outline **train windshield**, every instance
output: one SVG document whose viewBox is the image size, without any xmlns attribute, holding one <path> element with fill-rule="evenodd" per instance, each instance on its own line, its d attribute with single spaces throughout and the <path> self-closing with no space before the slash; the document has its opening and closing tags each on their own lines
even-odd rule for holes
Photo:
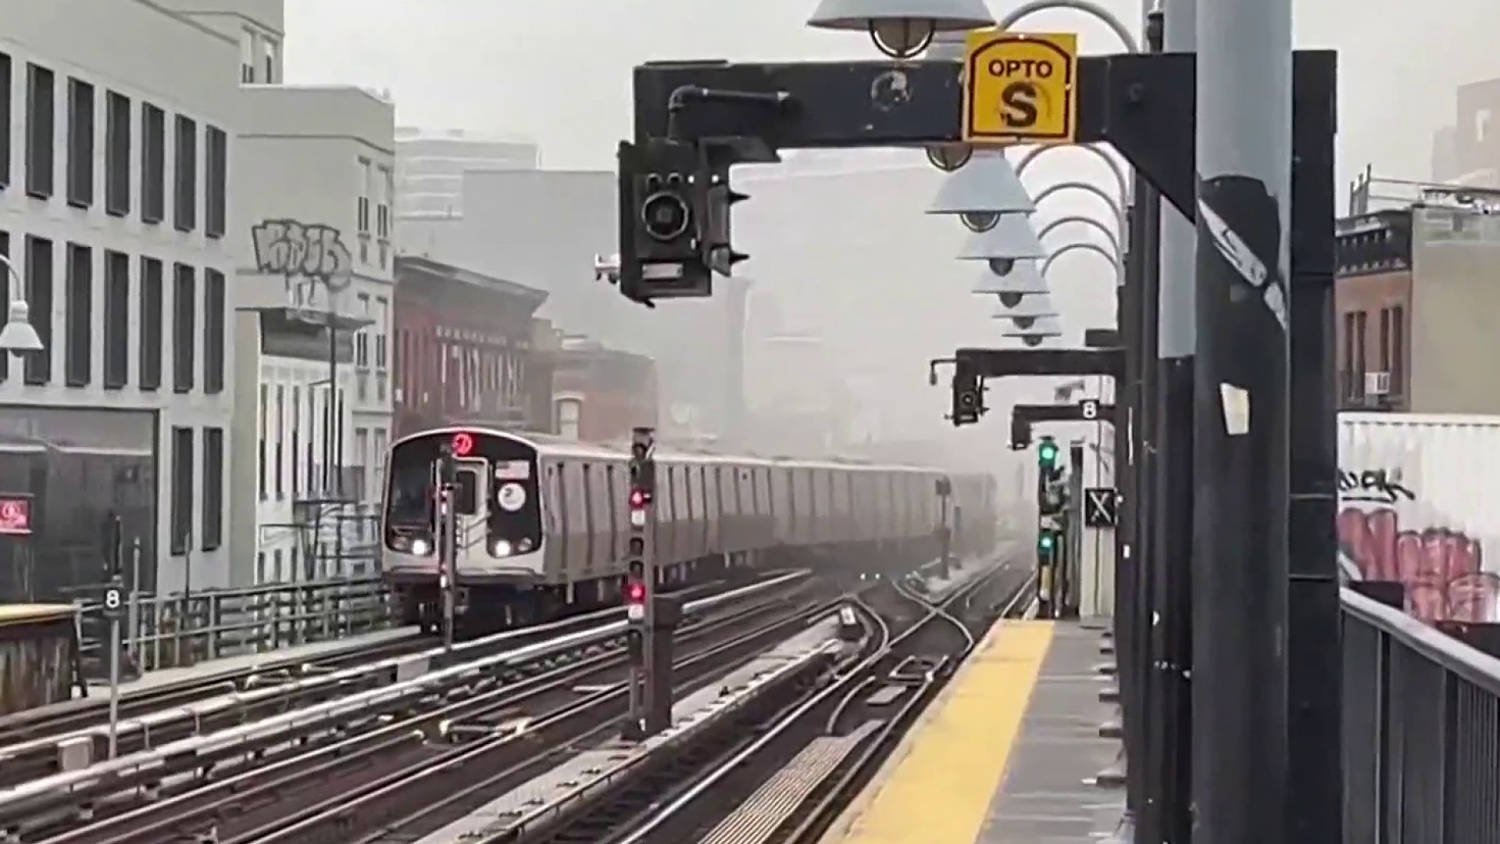
<svg viewBox="0 0 1500 844">
<path fill-rule="evenodd" d="M 434 466 L 431 456 L 418 453 L 425 450 L 399 447 L 391 455 L 387 519 L 394 526 L 430 527 L 433 513 L 434 493 Z"/>
</svg>

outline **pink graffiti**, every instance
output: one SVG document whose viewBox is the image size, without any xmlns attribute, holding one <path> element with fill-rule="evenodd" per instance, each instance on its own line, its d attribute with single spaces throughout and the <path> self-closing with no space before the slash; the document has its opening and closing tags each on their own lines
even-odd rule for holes
<svg viewBox="0 0 1500 844">
<path fill-rule="evenodd" d="M 1366 580 L 1399 581 L 1406 587 L 1407 612 L 1427 622 L 1448 621 L 1487 622 L 1495 619 L 1500 596 L 1500 575 L 1482 571 L 1482 544 L 1462 533 L 1442 528 L 1401 529 L 1397 512 L 1390 508 L 1366 510 L 1348 506 L 1338 514 L 1337 527 L 1341 549 L 1359 568 Z"/>
</svg>

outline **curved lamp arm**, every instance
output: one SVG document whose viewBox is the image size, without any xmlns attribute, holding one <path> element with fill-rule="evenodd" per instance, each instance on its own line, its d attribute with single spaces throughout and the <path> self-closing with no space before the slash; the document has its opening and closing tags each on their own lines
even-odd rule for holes
<svg viewBox="0 0 1500 844">
<path fill-rule="evenodd" d="M 1088 192 L 1098 197 L 1106 203 L 1114 213 L 1121 233 L 1126 232 L 1126 220 L 1124 211 L 1118 200 L 1103 189 L 1092 183 L 1082 181 L 1072 180 L 1057 183 L 1050 185 L 1033 198 L 1033 204 L 1038 205 L 1048 197 L 1063 190 L 1080 190 Z"/>
<path fill-rule="evenodd" d="M 1094 252 L 1107 260 L 1116 271 L 1117 280 L 1122 277 L 1122 268 L 1116 256 L 1104 247 L 1092 242 L 1080 241 L 1067 244 L 1049 255 L 1042 264 L 1040 271 L 1044 277 L 1055 260 L 1064 254 L 1076 250 L 1082 250 Z"/>
<path fill-rule="evenodd" d="M 1119 18 L 1102 5 L 1092 0 L 1030 0 L 1008 13 L 998 21 L 997 25 L 1000 30 L 1008 29 L 1023 18 L 1035 12 L 1053 9 L 1071 9 L 1085 12 L 1110 27 L 1130 53 L 1141 53 L 1139 42 Z"/>
<path fill-rule="evenodd" d="M 1121 197 L 1130 197 L 1130 187 L 1124 170 L 1117 160 L 1098 145 L 1094 144 L 1082 144 L 1074 147 L 1063 145 L 1052 145 L 1038 146 L 1028 150 L 1017 163 L 1015 167 L 1015 172 L 1018 179 L 1038 156 L 1050 150 L 1057 149 L 1077 148 L 1090 151 L 1102 159 L 1109 167 L 1115 178 Z"/>
<path fill-rule="evenodd" d="M 1118 265 L 1122 260 L 1123 251 L 1115 234 L 1110 228 L 1094 218 L 1080 215 L 1067 215 L 1051 221 L 1038 232 L 1038 239 L 1042 239 L 1047 234 L 1062 225 L 1069 223 L 1081 223 L 1092 227 L 1103 234 L 1110 243 L 1114 251 L 1114 260 Z"/>
</svg>

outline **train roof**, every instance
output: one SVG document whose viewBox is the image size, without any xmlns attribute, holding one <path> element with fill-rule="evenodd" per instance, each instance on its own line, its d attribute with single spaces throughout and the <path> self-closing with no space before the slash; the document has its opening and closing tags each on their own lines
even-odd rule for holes
<svg viewBox="0 0 1500 844">
<path fill-rule="evenodd" d="M 656 451 L 658 457 L 689 462 L 747 464 L 773 466 L 797 465 L 812 468 L 864 471 L 880 471 L 927 472 L 960 477 L 990 474 L 986 472 L 951 472 L 937 467 L 868 461 L 849 457 L 806 459 L 782 455 L 767 456 L 744 453 L 728 453 L 712 449 L 658 444 Z M 391 445 L 422 436 L 469 431 L 510 438 L 536 448 L 540 454 L 553 456 L 600 459 L 620 459 L 628 456 L 629 441 L 594 442 L 569 439 L 554 434 L 499 427 L 489 423 L 476 422 L 455 424 L 427 429 L 403 436 Z"/>
</svg>

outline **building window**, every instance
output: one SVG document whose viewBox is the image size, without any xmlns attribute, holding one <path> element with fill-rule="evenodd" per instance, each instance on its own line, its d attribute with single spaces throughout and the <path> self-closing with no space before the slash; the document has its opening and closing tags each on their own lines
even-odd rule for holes
<svg viewBox="0 0 1500 844">
<path fill-rule="evenodd" d="M 219 238 L 225 233 L 227 213 L 227 134 L 217 127 L 208 126 L 206 130 L 206 148 L 205 152 L 206 186 L 205 235 L 211 238 Z"/>
<path fill-rule="evenodd" d="M 54 188 L 54 76 L 52 71 L 34 64 L 28 64 L 27 116 L 26 122 L 27 140 L 27 174 L 26 190 L 29 196 L 46 199 L 52 196 Z"/>
<path fill-rule="evenodd" d="M 563 438 L 577 440 L 579 437 L 581 410 L 581 402 L 576 399 L 558 399 L 558 432 Z"/>
<path fill-rule="evenodd" d="M 248 84 L 255 82 L 256 58 L 255 50 L 256 44 L 256 35 L 254 31 L 246 29 L 241 32 L 241 83 Z"/>
<path fill-rule="evenodd" d="M 143 101 L 141 113 L 141 218 L 143 222 L 157 224 L 163 221 L 165 213 L 165 113 L 159 108 Z"/>
<path fill-rule="evenodd" d="M 1363 400 L 1365 394 L 1365 378 L 1367 371 L 1367 312 L 1360 311 L 1355 314 L 1355 350 L 1356 382 L 1357 396 Z"/>
<path fill-rule="evenodd" d="M 387 453 L 387 434 L 385 430 L 380 428 L 374 428 L 373 433 L 374 487 L 377 491 L 377 496 L 383 496 L 385 492 L 384 476 Z"/>
<path fill-rule="evenodd" d="M 202 550 L 206 552 L 218 549 L 222 543 L 223 511 L 223 430 L 219 428 L 204 428 L 203 459 L 203 475 Z"/>
<path fill-rule="evenodd" d="M 299 462 L 302 458 L 300 443 L 299 429 L 303 427 L 301 423 L 301 394 L 299 386 L 292 386 L 290 393 L 290 403 L 291 423 L 289 429 L 289 451 L 290 481 L 291 493 L 294 499 L 300 496 L 302 488 L 300 481 Z"/>
<path fill-rule="evenodd" d="M 210 268 L 204 270 L 204 341 L 205 347 L 204 392 L 210 394 L 222 393 L 225 377 L 225 324 L 226 320 L 225 301 L 225 277 L 218 271 Z"/>
<path fill-rule="evenodd" d="M 357 231 L 362 234 L 368 234 L 370 227 L 370 201 L 371 161 L 362 157 L 357 159 L 358 196 L 357 201 Z"/>
<path fill-rule="evenodd" d="M 274 440 L 274 485 L 276 498 L 280 500 L 284 498 L 285 493 L 284 482 L 284 459 L 285 419 L 284 386 L 278 385 L 276 389 L 276 407 L 275 411 L 276 433 Z"/>
<path fill-rule="evenodd" d="M 94 147 L 94 87 L 90 84 L 70 77 L 69 82 L 69 104 L 67 182 L 67 203 L 75 207 L 86 208 L 92 204 L 93 195 Z"/>
<path fill-rule="evenodd" d="M 129 257 L 125 254 L 107 250 L 104 254 L 104 288 L 105 301 L 104 326 L 103 383 L 106 388 L 115 389 L 122 388 L 128 380 L 129 288 Z"/>
<path fill-rule="evenodd" d="M 171 452 L 172 470 L 172 481 L 170 493 L 170 554 L 181 555 L 186 553 L 191 544 L 191 530 L 194 476 L 193 429 L 186 427 L 173 427 Z"/>
<path fill-rule="evenodd" d="M 130 209 L 131 115 L 131 102 L 128 97 L 110 90 L 106 96 L 106 155 L 105 211 L 113 216 L 125 216 Z"/>
<path fill-rule="evenodd" d="M 92 327 L 92 253 L 89 247 L 69 242 L 66 257 L 66 273 L 67 287 L 65 317 L 65 381 L 68 386 L 87 386 L 91 380 Z"/>
<path fill-rule="evenodd" d="M 192 389 L 194 382 L 195 354 L 195 321 L 196 289 L 194 269 L 187 265 L 177 263 L 174 268 L 173 313 L 173 335 L 174 391 L 184 393 Z"/>
<path fill-rule="evenodd" d="M 263 383 L 259 385 L 257 414 L 258 412 L 257 490 L 259 499 L 263 501 L 267 499 L 267 469 L 268 455 L 267 450 L 269 387 Z"/>
<path fill-rule="evenodd" d="M 276 42 L 266 37 L 262 44 L 262 57 L 263 83 L 268 84 L 274 84 L 278 81 L 276 71 L 278 46 Z"/>
<path fill-rule="evenodd" d="M 0 187 L 9 186 L 11 182 L 11 114 L 12 63 L 9 55 L 0 52 Z"/>
<path fill-rule="evenodd" d="M 10 286 L 11 279 L 9 272 L 0 271 L 0 302 L 8 303 L 14 294 L 19 294 L 20 291 L 11 291 Z M 9 366 L 11 355 L 6 352 L 0 351 L 0 383 L 9 378 Z M 0 231 L 0 254 L 9 259 L 11 254 L 10 247 L 10 237 L 8 232 Z"/>
<path fill-rule="evenodd" d="M 387 297 L 377 296 L 375 300 L 374 323 L 375 339 L 375 369 L 382 370 L 387 369 L 387 340 L 386 333 L 389 304 Z"/>
<path fill-rule="evenodd" d="M 358 330 L 355 335 L 355 366 L 360 367 L 369 367 L 369 330 Z M 364 293 L 358 293 L 357 298 L 360 316 L 366 319 L 370 319 L 371 309 L 369 294 Z"/>
<path fill-rule="evenodd" d="M 197 125 L 195 121 L 183 115 L 177 115 L 175 121 L 174 200 L 174 226 L 178 231 L 189 232 L 196 228 Z"/>
<path fill-rule="evenodd" d="M 139 383 L 142 390 L 157 390 L 161 384 L 163 353 L 163 263 L 157 259 L 142 257 L 140 264 L 141 293 L 140 298 L 140 338 Z"/>
<path fill-rule="evenodd" d="M 1404 347 L 1405 311 L 1404 306 L 1398 305 L 1391 309 L 1391 336 L 1390 389 L 1392 394 L 1399 395 L 1404 395 L 1404 380 L 1405 360 Z"/>
<path fill-rule="evenodd" d="M 46 384 L 50 381 L 52 354 L 53 268 L 53 241 L 28 235 L 26 242 L 26 267 L 31 323 L 38 333 L 43 349 L 26 354 L 24 366 L 24 383 L 34 385 Z"/>
</svg>

